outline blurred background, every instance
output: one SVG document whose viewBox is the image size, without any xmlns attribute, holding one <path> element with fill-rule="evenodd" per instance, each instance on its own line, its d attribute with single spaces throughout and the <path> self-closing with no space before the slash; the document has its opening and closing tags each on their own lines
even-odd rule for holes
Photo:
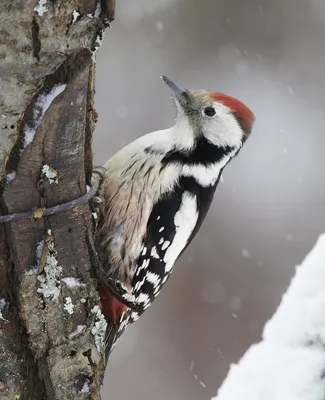
<svg viewBox="0 0 325 400">
<path fill-rule="evenodd" d="M 139 136 L 154 130 L 166 128 L 173 124 L 175 115 L 168 87 L 158 78 L 162 73 L 186 87 L 221 91 L 240 99 L 254 111 L 257 119 L 252 135 L 238 157 L 225 170 L 207 219 L 194 241 L 178 262 L 173 275 L 158 298 L 141 319 L 128 329 L 115 348 L 108 366 L 102 400 L 207 400 L 215 395 L 231 364 L 239 359 L 250 345 L 260 339 L 264 323 L 275 311 L 289 283 L 295 268 L 314 245 L 318 235 L 325 231 L 324 223 L 325 213 L 324 159 L 325 143 L 325 49 L 323 43 L 325 35 L 325 4 L 323 0 L 136 0 L 117 0 L 116 19 L 108 31 L 97 59 L 96 107 L 99 115 L 94 141 L 95 164 L 104 163 L 114 152 Z"/>
</svg>

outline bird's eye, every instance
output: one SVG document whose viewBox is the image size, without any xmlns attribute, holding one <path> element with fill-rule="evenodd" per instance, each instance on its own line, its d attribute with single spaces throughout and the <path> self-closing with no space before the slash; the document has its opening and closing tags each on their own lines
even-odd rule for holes
<svg viewBox="0 0 325 400">
<path fill-rule="evenodd" d="M 204 114 L 209 117 L 213 117 L 216 113 L 215 109 L 212 107 L 208 107 L 204 109 Z"/>
</svg>

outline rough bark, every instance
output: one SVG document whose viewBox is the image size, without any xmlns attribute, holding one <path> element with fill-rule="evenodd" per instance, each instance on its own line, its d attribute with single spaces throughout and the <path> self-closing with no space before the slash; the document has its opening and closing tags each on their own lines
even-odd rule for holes
<svg viewBox="0 0 325 400">
<path fill-rule="evenodd" d="M 1 87 L 0 96 L 1 118 L 0 145 L 1 213 L 6 214 L 30 210 L 35 207 L 56 205 L 79 197 L 85 193 L 92 170 L 91 137 L 96 116 L 93 105 L 94 85 L 94 53 L 99 46 L 107 22 L 113 19 L 113 2 L 94 0 L 2 0 L 0 6 L 0 61 Z M 85 204 L 60 214 L 34 220 L 17 221 L 0 226 L 0 399 L 48 400 L 53 399 L 98 399 L 104 371 L 104 364 L 98 341 L 98 312 L 99 300 L 91 266 L 91 250 L 93 221 L 89 205 Z M 57 171 L 57 182 L 52 182 L 41 173 L 45 164 Z M 37 113 L 37 106 L 53 98 L 44 115 Z M 61 84 L 61 93 L 54 98 L 53 88 Z M 39 274 L 35 271 L 35 266 L 46 268 Z"/>
</svg>

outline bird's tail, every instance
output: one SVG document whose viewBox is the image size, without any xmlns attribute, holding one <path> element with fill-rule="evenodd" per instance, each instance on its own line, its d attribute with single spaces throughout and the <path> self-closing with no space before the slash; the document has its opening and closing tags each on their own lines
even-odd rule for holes
<svg viewBox="0 0 325 400">
<path fill-rule="evenodd" d="M 122 303 L 115 298 L 104 286 L 99 283 L 98 288 L 99 293 L 102 307 L 102 311 L 106 319 L 107 323 L 107 327 L 104 341 L 105 343 L 105 363 L 107 366 L 108 359 L 118 340 L 123 333 L 125 329 L 129 322 L 129 314 L 130 310 Z"/>
</svg>

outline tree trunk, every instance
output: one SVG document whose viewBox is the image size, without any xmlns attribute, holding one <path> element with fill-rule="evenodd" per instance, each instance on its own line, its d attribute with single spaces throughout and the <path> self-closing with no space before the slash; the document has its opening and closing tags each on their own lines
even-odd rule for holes
<svg viewBox="0 0 325 400">
<path fill-rule="evenodd" d="M 36 206 L 35 217 L 42 215 L 42 207 L 50 207 L 82 196 L 86 191 L 92 171 L 91 141 L 96 115 L 93 107 L 95 55 L 108 22 L 113 19 L 114 5 L 111 1 L 87 0 L 0 0 L 0 40 L 1 80 L 0 103 L 1 110 L 0 153 L 1 204 L 0 215 L 32 210 Z M 98 399 L 104 372 L 104 363 L 101 345 L 104 321 L 100 311 L 96 285 L 91 266 L 93 219 L 89 205 L 85 204 L 49 217 L 16 221 L 0 225 L 0 400 Z"/>
</svg>

